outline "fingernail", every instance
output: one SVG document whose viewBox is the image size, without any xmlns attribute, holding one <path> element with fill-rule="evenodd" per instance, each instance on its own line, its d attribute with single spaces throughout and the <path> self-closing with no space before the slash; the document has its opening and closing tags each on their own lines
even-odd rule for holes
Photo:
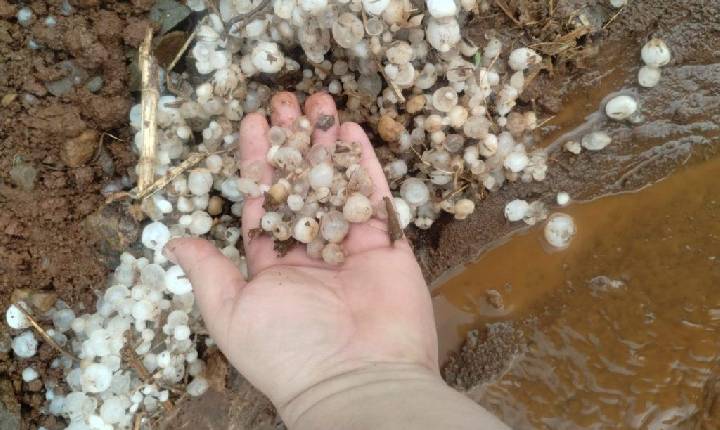
<svg viewBox="0 0 720 430">
<path fill-rule="evenodd" d="M 177 261 L 176 256 L 174 252 L 174 245 L 170 242 L 164 246 L 162 252 L 163 256 L 167 259 L 174 264 L 177 264 Z"/>
</svg>

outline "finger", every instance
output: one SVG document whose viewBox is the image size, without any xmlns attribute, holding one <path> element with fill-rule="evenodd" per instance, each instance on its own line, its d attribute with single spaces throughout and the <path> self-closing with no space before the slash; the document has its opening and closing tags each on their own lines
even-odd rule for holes
<svg viewBox="0 0 720 430">
<path fill-rule="evenodd" d="M 372 146 L 366 134 L 359 124 L 351 122 L 346 122 L 339 129 L 339 139 L 348 142 L 356 142 L 361 145 L 362 155 L 360 163 L 365 169 L 372 180 L 374 189 L 370 199 L 374 207 L 383 203 L 383 197 L 392 197 L 386 178 Z M 348 255 L 354 255 L 373 249 L 390 246 L 387 221 L 372 218 L 367 223 L 353 224 L 344 245 L 345 250 Z"/>
<path fill-rule="evenodd" d="M 334 144 L 337 139 L 339 127 L 338 121 L 338 114 L 335 103 L 330 95 L 321 92 L 314 94 L 307 99 L 305 103 L 305 113 L 314 129 L 313 134 L 313 144 L 328 146 Z"/>
<path fill-rule="evenodd" d="M 271 125 L 287 128 L 290 128 L 296 119 L 301 115 L 301 111 L 299 103 L 295 95 L 289 92 L 281 92 L 272 97 L 271 104 L 272 111 L 271 118 Z"/>
<path fill-rule="evenodd" d="M 358 124 L 353 122 L 346 122 L 340 127 L 339 134 L 339 140 L 347 142 L 356 142 L 361 145 L 362 155 L 360 163 L 369 175 L 373 183 L 374 189 L 371 199 L 373 204 L 379 203 L 385 196 L 392 197 L 386 177 L 377 157 L 374 149 L 362 127 Z"/>
<path fill-rule="evenodd" d="M 243 168 L 253 163 L 260 163 L 262 170 L 261 183 L 268 185 L 272 182 L 272 168 L 266 161 L 266 155 L 269 147 L 269 143 L 267 137 L 267 133 L 269 126 L 264 116 L 256 113 L 251 113 L 242 120 L 240 127 L 239 138 L 240 148 L 239 150 L 241 159 L 240 163 L 241 173 Z M 242 227 L 244 243 L 247 250 L 253 246 L 253 241 L 249 238 L 250 231 L 259 227 L 261 218 L 264 212 L 263 207 L 264 197 L 259 197 L 255 198 L 248 198 L 244 201 L 242 216 Z"/>
<path fill-rule="evenodd" d="M 197 302 L 209 331 L 213 337 L 223 335 L 224 329 L 227 325 L 232 313 L 232 306 L 241 290 L 247 283 L 238 268 L 212 244 L 206 240 L 194 238 L 179 238 L 171 241 L 165 246 L 164 253 L 169 260 L 181 266 L 185 274 L 191 282 Z"/>
</svg>

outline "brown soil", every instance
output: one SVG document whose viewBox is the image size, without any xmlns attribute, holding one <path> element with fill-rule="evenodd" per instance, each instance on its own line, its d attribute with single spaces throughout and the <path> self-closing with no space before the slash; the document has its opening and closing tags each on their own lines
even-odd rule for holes
<svg viewBox="0 0 720 430">
<path fill-rule="evenodd" d="M 102 188 L 117 186 L 119 177 L 131 183 L 135 158 L 129 150 L 127 116 L 132 99 L 128 90 L 131 49 L 139 44 L 148 22 L 144 15 L 153 2 L 145 0 L 121 1 L 74 0 L 75 12 L 67 18 L 59 13 L 60 0 L 25 1 L 36 13 L 33 24 L 23 29 L 14 20 L 19 2 L 0 0 L 0 172 L 0 308 L 5 309 L 15 289 L 51 291 L 77 311 L 93 307 L 97 289 L 102 288 L 114 254 L 137 232 L 124 207 L 110 207 L 90 218 L 89 227 L 83 221 L 103 204 Z M 554 42 L 559 51 L 555 63 L 547 63 L 523 101 L 545 109 L 541 119 L 558 114 L 537 136 L 549 142 L 582 124 L 584 115 L 596 111 L 602 97 L 626 85 L 633 88 L 640 47 L 650 35 L 661 35 L 673 49 L 674 59 L 658 88 L 642 92 L 650 125 L 632 128 L 612 123 L 615 144 L 603 155 L 555 156 L 549 179 L 542 184 L 510 186 L 488 198 L 466 223 L 439 221 L 431 231 L 411 234 L 427 280 L 436 280 L 444 271 L 465 262 L 512 229 L 501 216 L 504 202 L 515 197 L 550 199 L 559 189 L 584 198 L 638 187 L 662 177 L 712 137 L 686 125 L 708 119 L 706 113 L 720 104 L 707 96 L 717 85 L 718 70 L 706 66 L 720 49 L 720 12 L 716 3 L 700 0 L 633 0 L 603 32 L 569 35 L 571 20 L 582 12 L 596 28 L 616 12 L 597 0 L 557 0 L 554 10 L 548 10 L 545 1 L 505 1 L 516 24 L 491 1 L 491 9 L 472 26 L 468 37 L 480 37 L 479 28 L 522 43 Z M 216 428 L 230 420 L 239 429 L 277 428 L 273 406 L 232 370 L 212 395 L 185 403 L 167 427 Z M 55 428 L 52 422 L 40 420 L 37 408 L 43 401 L 35 388 L 21 384 L 19 374 L 24 364 L 0 352 L 0 381 L 11 381 L 0 386 L 0 415 L 22 413 L 26 426 Z M 102 76 L 103 88 L 94 94 L 80 85 L 60 98 L 49 93 L 44 83 L 63 78 L 69 71 L 60 63 L 71 59 L 91 77 Z M 470 357 L 453 372 L 466 380 L 473 365 L 493 375 L 502 371 L 501 362 L 515 351 L 502 341 L 485 348 L 487 358 Z M 29 165 L 38 172 L 31 190 L 11 178 L 10 169 Z M 45 369 L 54 352 L 44 345 L 35 364 L 44 378 L 58 377 Z M 43 25 L 48 14 L 58 19 L 53 29 Z M 27 47 L 31 39 L 42 47 L 36 51 Z M 6 342 L 8 333 L 0 331 L 0 343 Z M 99 243 L 98 234 L 112 239 Z M 679 143 L 674 146 L 664 145 L 669 139 Z"/>
<path fill-rule="evenodd" d="M 64 17 L 59 10 L 62 1 L 56 0 L 22 2 L 34 11 L 34 20 L 26 29 L 17 24 L 15 14 L 20 5 L 16 2 L 0 0 L 0 201 L 0 308 L 5 309 L 12 298 L 32 292 L 47 291 L 79 311 L 94 307 L 96 290 L 103 287 L 109 265 L 108 259 L 96 251 L 94 236 L 82 222 L 103 204 L 102 188 L 116 179 L 131 176 L 135 160 L 128 144 L 127 115 L 133 99 L 127 89 L 129 47 L 124 40 L 136 40 L 138 34 L 126 34 L 129 28 L 142 35 L 145 27 L 129 26 L 138 22 L 148 23 L 134 6 L 125 2 L 108 1 L 97 7 L 98 2 L 76 1 L 74 14 Z M 47 367 L 56 353 L 44 342 L 35 359 L 20 362 L 5 353 L 0 354 L 0 380 L 12 382 L 10 386 L 3 388 L 5 409 L 15 414 L 22 412 L 25 427 L 34 428 L 40 425 L 55 429 L 52 420 L 42 419 L 38 411 L 44 402 L 43 381 L 60 377 Z M 59 97 L 49 93 L 45 83 L 62 79 L 69 71 L 61 65 L 70 60 L 84 70 L 86 78 L 101 77 L 104 83 L 99 91 L 92 93 L 81 84 Z M 20 183 L 10 175 L 13 168 L 23 168 L 36 171 L 36 178 L 28 183 Z M 20 377 L 21 369 L 30 364 L 41 373 L 41 379 L 24 385 Z M 51 28 L 44 23 L 47 16 L 54 16 L 58 23 Z M 8 335 L 4 323 L 0 329 L 0 340 L 6 341 Z M 28 47 L 31 40 L 41 46 L 34 51 Z M 8 390 L 16 392 L 16 399 L 5 395 Z"/>
</svg>

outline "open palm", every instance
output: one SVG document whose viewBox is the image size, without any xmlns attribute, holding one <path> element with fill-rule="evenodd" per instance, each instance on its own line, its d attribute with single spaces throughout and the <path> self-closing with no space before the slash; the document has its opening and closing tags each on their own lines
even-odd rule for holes
<svg viewBox="0 0 720 430">
<path fill-rule="evenodd" d="M 311 387 L 329 378 L 384 363 L 416 365 L 437 373 L 437 341 L 430 296 L 410 247 L 405 240 L 390 244 L 385 223 L 375 219 L 363 224 L 353 224 L 343 245 L 347 258 L 341 266 L 332 266 L 306 256 L 304 249 L 297 248 L 280 258 L 273 250 L 272 239 L 266 236 L 249 238 L 248 231 L 258 227 L 263 211 L 261 198 L 245 201 L 242 222 L 245 248 L 251 280 L 246 282 L 236 267 L 209 243 L 198 239 L 176 239 L 167 246 L 168 255 L 184 268 L 193 285 L 198 303 L 209 331 L 233 365 L 280 408 Z M 339 139 L 358 142 L 363 146 L 362 163 L 373 179 L 376 191 L 371 200 L 375 203 L 390 195 L 388 185 L 367 136 L 359 125 L 352 123 L 339 124 L 335 104 L 327 94 L 315 94 L 306 101 L 305 112 L 313 125 L 322 114 L 335 116 L 335 124 L 325 131 L 316 129 L 313 135 L 313 145 L 328 145 Z M 266 162 L 268 121 L 261 114 L 249 114 L 242 122 L 239 136 L 241 165 L 259 161 L 265 163 L 263 181 L 268 184 L 272 181 L 272 169 Z M 297 99 L 291 93 L 279 93 L 272 100 L 272 125 L 289 126 L 301 113 Z"/>
</svg>

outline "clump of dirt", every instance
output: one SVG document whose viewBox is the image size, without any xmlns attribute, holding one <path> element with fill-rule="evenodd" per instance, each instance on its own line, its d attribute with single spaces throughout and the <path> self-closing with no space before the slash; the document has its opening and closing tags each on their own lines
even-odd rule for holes
<svg viewBox="0 0 720 430">
<path fill-rule="evenodd" d="M 450 354 L 447 364 L 443 368 L 443 377 L 451 386 L 463 390 L 467 390 L 483 383 L 500 377 L 509 367 L 514 357 L 521 353 L 525 347 L 521 329 L 517 330 L 511 322 L 501 322 L 487 325 L 482 334 L 478 329 L 468 332 L 465 343 L 459 352 Z"/>
<path fill-rule="evenodd" d="M 21 4 L 0 0 L 0 56 L 4 72 L 0 75 L 0 307 L 4 310 L 17 293 L 48 292 L 78 311 L 94 307 L 97 290 L 104 287 L 110 261 L 96 250 L 96 236 L 87 228 L 84 220 L 104 205 L 103 188 L 132 181 L 135 159 L 129 143 L 132 136 L 126 124 L 132 98 L 128 86 L 131 43 L 143 34 L 149 22 L 143 15 L 145 11 L 125 2 L 71 1 L 73 11 L 65 16 L 61 0 L 34 0 Z M 9 381 L 2 388 L 3 411 L 22 415 L 26 428 L 57 428 L 57 424 L 42 417 L 39 412 L 44 404 L 44 381 L 61 380 L 61 375 L 49 367 L 57 352 L 42 342 L 38 354 L 31 360 L 17 360 L 11 352 L 0 353 L 0 380 Z M 33 21 L 26 27 L 18 25 L 15 15 L 20 6 L 29 6 L 33 12 Z M 21 381 L 20 371 L 30 365 L 40 373 L 41 378 L 28 384 Z M 4 343 L 8 335 L 6 325 L 1 325 L 0 340 Z"/>
</svg>

